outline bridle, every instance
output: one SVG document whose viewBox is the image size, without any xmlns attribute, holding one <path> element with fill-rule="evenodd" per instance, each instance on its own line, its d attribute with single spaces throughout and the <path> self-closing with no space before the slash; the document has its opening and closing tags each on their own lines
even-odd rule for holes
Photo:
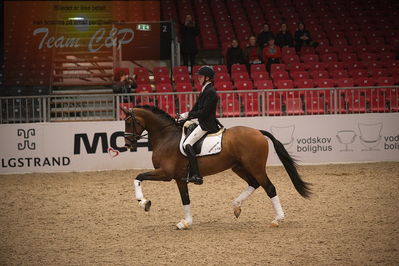
<svg viewBox="0 0 399 266">
<path fill-rule="evenodd" d="M 144 132 L 145 128 L 144 125 L 138 120 L 133 112 L 132 112 L 128 114 L 124 120 L 125 121 L 130 120 L 128 119 L 133 119 L 133 132 L 124 132 L 124 137 L 125 139 L 130 141 L 131 142 L 136 141 L 136 142 L 141 139 L 148 139 L 148 131 L 145 135 L 137 134 L 136 125 L 136 124 L 142 128 Z M 171 123 L 167 125 L 158 130 L 161 131 L 162 131 L 167 128 L 176 124 L 172 123 Z"/>
<path fill-rule="evenodd" d="M 132 141 L 130 138 L 133 137 L 133 140 L 136 141 L 137 141 L 144 138 L 148 138 L 148 133 L 141 135 L 137 134 L 136 125 L 136 124 L 142 128 L 144 132 L 145 128 L 136 117 L 134 114 L 135 113 L 131 113 L 123 120 L 125 121 L 129 120 L 131 117 L 133 120 L 133 132 L 124 132 L 124 138 L 130 141 Z"/>
</svg>

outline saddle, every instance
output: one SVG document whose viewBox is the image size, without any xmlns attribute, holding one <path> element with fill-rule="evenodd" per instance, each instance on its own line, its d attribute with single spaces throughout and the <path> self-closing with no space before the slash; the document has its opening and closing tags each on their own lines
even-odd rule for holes
<svg viewBox="0 0 399 266">
<path fill-rule="evenodd" d="M 225 128 L 221 128 L 218 132 L 214 133 L 209 133 L 205 134 L 202 138 L 195 143 L 193 147 L 197 157 L 211 155 L 220 153 L 222 149 L 222 139 Z M 198 124 L 191 121 L 186 121 L 184 125 L 183 124 L 182 135 L 179 146 L 181 153 L 185 156 L 187 156 L 184 150 L 183 145 L 184 142 L 187 138 L 194 130 L 198 125 Z"/>
</svg>

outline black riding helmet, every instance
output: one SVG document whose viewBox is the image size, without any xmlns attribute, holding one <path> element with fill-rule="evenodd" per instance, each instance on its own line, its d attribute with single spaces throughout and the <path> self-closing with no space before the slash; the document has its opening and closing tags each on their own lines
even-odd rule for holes
<svg viewBox="0 0 399 266">
<path fill-rule="evenodd" d="M 208 66 L 204 66 L 200 68 L 197 74 L 200 75 L 207 77 L 211 78 L 209 79 L 214 79 L 214 75 L 215 75 L 213 70 L 212 67 Z"/>
</svg>

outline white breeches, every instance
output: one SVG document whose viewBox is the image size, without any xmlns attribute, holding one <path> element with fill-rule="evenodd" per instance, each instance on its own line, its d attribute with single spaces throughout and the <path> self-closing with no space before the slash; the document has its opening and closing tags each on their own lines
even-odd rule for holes
<svg viewBox="0 0 399 266">
<path fill-rule="evenodd" d="M 188 137 L 184 142 L 183 144 L 183 148 L 185 148 L 189 143 L 192 146 L 208 132 L 203 130 L 202 129 L 199 124 L 194 130 Z"/>
</svg>

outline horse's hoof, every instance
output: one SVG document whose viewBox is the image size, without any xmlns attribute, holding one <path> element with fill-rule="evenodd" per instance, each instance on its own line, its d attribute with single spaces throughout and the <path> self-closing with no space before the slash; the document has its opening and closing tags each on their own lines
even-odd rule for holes
<svg viewBox="0 0 399 266">
<path fill-rule="evenodd" d="M 149 212 L 150 210 L 151 205 L 151 201 L 147 201 L 144 208 L 145 212 Z"/>
<path fill-rule="evenodd" d="M 239 207 L 234 207 L 234 214 L 237 219 L 240 215 L 241 213 L 241 207 L 237 206 Z"/>
<path fill-rule="evenodd" d="M 180 230 L 186 230 L 190 229 L 190 224 L 184 219 L 183 219 L 178 223 L 176 225 L 177 229 Z"/>
<path fill-rule="evenodd" d="M 140 207 L 144 209 L 146 213 L 147 212 L 150 210 L 151 205 L 151 201 L 144 199 L 139 202 Z"/>
<path fill-rule="evenodd" d="M 271 223 L 271 227 L 279 227 L 279 222 L 277 220 L 273 220 Z"/>
</svg>

